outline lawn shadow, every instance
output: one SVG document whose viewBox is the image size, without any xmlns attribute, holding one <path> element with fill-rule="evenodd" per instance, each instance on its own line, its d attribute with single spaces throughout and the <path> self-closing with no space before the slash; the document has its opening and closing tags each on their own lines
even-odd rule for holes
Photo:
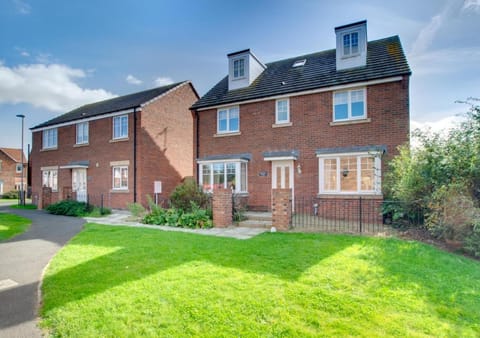
<svg viewBox="0 0 480 338">
<path fill-rule="evenodd" d="M 201 261 L 214 265 L 236 269 L 255 274 L 272 275 L 287 281 L 297 280 L 306 270 L 327 258 L 362 240 L 357 237 L 345 235 L 338 235 L 338 241 L 323 240 L 328 235 L 312 234 L 303 234 L 267 233 L 248 240 L 241 240 L 176 232 L 160 232 L 150 229 L 136 229 L 95 225 L 86 225 L 85 230 L 71 241 L 69 245 L 85 245 L 103 248 L 118 248 L 113 251 L 51 274 L 47 272 L 42 287 L 48 292 L 44 296 L 49 297 L 48 291 L 56 294 L 51 301 L 47 301 L 43 311 L 69 303 L 129 282 L 142 279 L 150 275 L 192 262 Z"/>
</svg>

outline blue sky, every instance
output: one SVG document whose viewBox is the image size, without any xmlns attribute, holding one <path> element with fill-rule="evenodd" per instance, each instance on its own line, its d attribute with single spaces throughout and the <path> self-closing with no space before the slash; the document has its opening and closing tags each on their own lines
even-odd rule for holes
<svg viewBox="0 0 480 338">
<path fill-rule="evenodd" d="M 295 0 L 291 1 L 189 1 L 123 0 L 81 1 L 3 0 L 0 4 L 0 147 L 20 147 L 20 121 L 15 114 L 26 114 L 25 125 L 29 128 L 81 105 L 178 81 L 191 80 L 201 96 L 227 74 L 227 53 L 249 48 L 265 63 L 335 47 L 334 27 L 365 19 L 368 23 L 368 39 L 372 40 L 399 34 L 413 73 L 410 85 L 412 127 L 429 126 L 437 130 L 453 124 L 456 114 L 466 111 L 466 106 L 454 102 L 480 95 L 480 0 L 326 1 Z M 30 132 L 26 132 L 25 144 L 31 143 Z"/>
</svg>

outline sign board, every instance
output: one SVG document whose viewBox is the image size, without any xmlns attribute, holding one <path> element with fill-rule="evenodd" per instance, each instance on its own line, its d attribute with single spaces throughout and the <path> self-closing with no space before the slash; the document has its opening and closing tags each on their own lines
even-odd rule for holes
<svg viewBox="0 0 480 338">
<path fill-rule="evenodd" d="M 259 176 L 262 177 L 267 177 L 268 175 L 268 171 L 261 171 L 260 173 L 259 171 Z"/>
<path fill-rule="evenodd" d="M 158 194 L 162 193 L 162 182 L 160 181 L 154 181 L 154 193 L 156 194 Z"/>
</svg>

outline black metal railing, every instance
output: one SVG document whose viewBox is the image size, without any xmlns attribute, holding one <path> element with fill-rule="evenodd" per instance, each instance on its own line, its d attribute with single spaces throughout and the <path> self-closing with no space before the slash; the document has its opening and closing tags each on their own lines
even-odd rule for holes
<svg viewBox="0 0 480 338">
<path fill-rule="evenodd" d="M 328 198 L 306 197 L 295 197 L 293 204 L 293 209 L 291 222 L 291 226 L 296 230 L 348 233 L 363 233 L 374 234 L 381 233 L 393 228 L 404 228 L 423 224 L 424 216 L 423 210 L 414 203 L 391 201 L 361 197 L 355 198 Z"/>
</svg>

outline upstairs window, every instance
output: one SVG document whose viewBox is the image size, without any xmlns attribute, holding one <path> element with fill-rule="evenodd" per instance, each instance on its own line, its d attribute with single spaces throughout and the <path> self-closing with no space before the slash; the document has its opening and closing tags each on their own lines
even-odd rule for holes
<svg viewBox="0 0 480 338">
<path fill-rule="evenodd" d="M 113 139 L 117 139 L 126 138 L 128 137 L 128 115 L 124 115 L 120 116 L 117 116 L 113 118 Z"/>
<path fill-rule="evenodd" d="M 217 110 L 217 133 L 221 134 L 222 133 L 231 133 L 239 131 L 239 106 L 224 108 Z"/>
<path fill-rule="evenodd" d="M 89 126 L 88 122 L 84 122 L 82 123 L 78 123 L 76 126 L 76 144 L 87 144 L 89 141 Z"/>
<path fill-rule="evenodd" d="M 289 105 L 289 99 L 280 99 L 276 101 L 276 124 L 288 123 L 290 122 Z"/>
<path fill-rule="evenodd" d="M 22 166 L 23 168 L 22 164 L 18 163 L 16 165 L 16 173 L 22 173 Z"/>
<path fill-rule="evenodd" d="M 234 60 L 233 63 L 233 72 L 234 78 L 241 78 L 245 76 L 245 59 L 243 58 L 239 58 L 241 59 Z"/>
<path fill-rule="evenodd" d="M 336 92 L 333 93 L 334 111 L 333 117 L 335 121 L 344 121 L 358 119 L 366 119 L 366 111 L 365 88 L 361 89 L 351 90 L 346 91 Z"/>
<path fill-rule="evenodd" d="M 43 149 L 57 148 L 57 128 L 50 128 L 52 129 L 47 129 L 43 131 Z"/>
<path fill-rule="evenodd" d="M 345 56 L 349 56 L 354 55 L 359 53 L 359 49 L 358 32 L 354 32 L 343 35 L 343 55 Z"/>
</svg>

